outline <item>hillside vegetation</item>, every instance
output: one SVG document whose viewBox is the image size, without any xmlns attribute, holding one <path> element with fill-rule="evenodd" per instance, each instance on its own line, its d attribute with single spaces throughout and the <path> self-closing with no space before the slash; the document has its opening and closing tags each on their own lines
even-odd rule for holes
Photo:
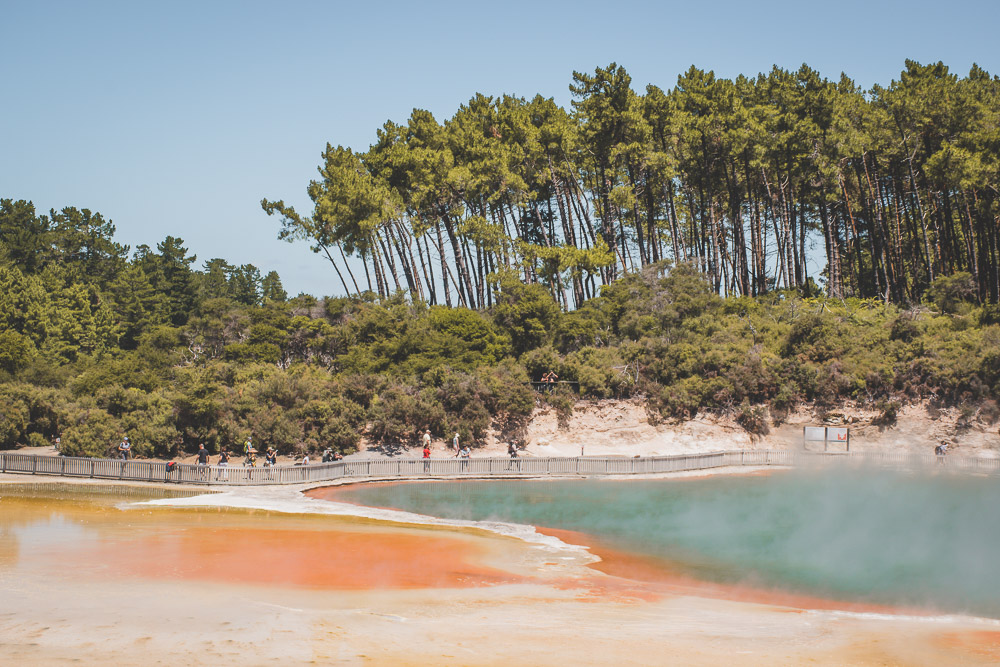
<svg viewBox="0 0 1000 667">
<path fill-rule="evenodd" d="M 694 265 L 658 263 L 618 280 L 579 308 L 565 313 L 544 285 L 501 280 L 492 296 L 494 307 L 483 311 L 413 302 L 402 295 L 287 299 L 277 276 L 214 258 L 201 271 L 181 240 L 169 237 L 156 247 L 129 251 L 113 241 L 114 226 L 87 210 L 68 209 L 39 217 L 28 202 L 2 201 L 0 227 L 5 261 L 0 263 L 0 447 L 49 444 L 58 434 L 65 454 L 105 455 L 126 431 L 138 456 L 172 456 L 205 442 L 214 452 L 250 435 L 287 453 L 334 447 L 348 453 L 365 437 L 377 446 L 413 445 L 424 428 L 441 438 L 457 430 L 466 441 L 482 443 L 492 428 L 504 438 L 519 438 L 538 400 L 571 415 L 577 385 L 564 384 L 538 395 L 528 383 L 553 370 L 565 382 L 578 383 L 580 396 L 598 398 L 644 396 L 654 421 L 720 410 L 760 433 L 796 405 L 834 406 L 848 400 L 878 407 L 890 422 L 900 402 L 919 397 L 993 410 L 990 400 L 1000 390 L 1000 312 L 995 305 L 978 305 L 970 276 L 959 273 L 932 283 L 926 303 L 902 308 L 879 300 L 804 297 L 792 290 L 723 299 Z"/>
</svg>

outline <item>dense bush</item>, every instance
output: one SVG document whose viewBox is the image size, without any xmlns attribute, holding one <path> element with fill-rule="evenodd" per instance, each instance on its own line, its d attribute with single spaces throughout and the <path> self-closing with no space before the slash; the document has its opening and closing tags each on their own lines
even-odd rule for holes
<svg viewBox="0 0 1000 667">
<path fill-rule="evenodd" d="M 387 449 L 418 444 L 422 431 L 478 445 L 494 432 L 504 440 L 522 440 L 537 400 L 547 403 L 567 425 L 577 398 L 644 397 L 651 420 L 690 418 L 705 410 L 730 415 L 751 433 L 761 434 L 799 405 L 834 406 L 850 400 L 880 411 L 880 423 L 890 424 L 904 401 L 922 398 L 973 406 L 1000 395 L 1000 315 L 996 305 L 979 306 L 968 273 L 938 277 L 925 292 L 925 303 L 900 308 L 875 300 L 821 298 L 813 289 L 722 299 L 694 265 L 655 263 L 606 286 L 577 310 L 563 314 L 550 289 L 498 272 L 487 312 L 410 302 L 401 295 L 285 299 L 275 274 L 261 280 L 259 270 L 211 258 L 199 272 L 179 239 L 169 237 L 154 250 L 143 246 L 129 259 L 126 248 L 114 244 L 105 225 L 89 259 L 58 253 L 59 238 L 42 239 L 19 266 L 0 257 L 0 449 L 49 443 L 61 434 L 64 453 L 106 456 L 128 432 L 136 455 L 168 457 L 195 451 L 201 441 L 214 453 L 227 446 L 235 450 L 251 433 L 259 443 L 291 454 L 327 448 L 352 452 L 364 438 Z M 529 384 L 552 371 L 560 377 L 557 389 L 538 395 Z"/>
</svg>

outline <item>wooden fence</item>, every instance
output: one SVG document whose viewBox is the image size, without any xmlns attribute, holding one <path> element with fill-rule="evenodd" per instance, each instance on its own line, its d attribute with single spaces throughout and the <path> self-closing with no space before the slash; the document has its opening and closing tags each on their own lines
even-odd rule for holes
<svg viewBox="0 0 1000 667">
<path fill-rule="evenodd" d="M 915 469 L 943 469 L 974 473 L 1000 473 L 1000 459 L 950 456 L 939 457 L 894 453 L 857 452 L 837 455 L 808 454 L 787 450 L 733 450 L 707 453 L 648 457 L 522 457 L 518 458 L 492 457 L 433 459 L 387 458 L 307 465 L 263 467 L 211 466 L 149 462 L 0 453 L 0 472 L 143 482 L 178 483 L 212 486 L 299 484 L 348 479 L 399 479 L 406 478 L 590 476 L 655 474 L 736 466 L 800 466 L 840 464 Z"/>
</svg>

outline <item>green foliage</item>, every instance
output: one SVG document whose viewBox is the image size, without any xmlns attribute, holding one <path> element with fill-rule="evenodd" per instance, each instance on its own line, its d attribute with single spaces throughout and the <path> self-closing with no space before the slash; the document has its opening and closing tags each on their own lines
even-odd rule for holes
<svg viewBox="0 0 1000 667">
<path fill-rule="evenodd" d="M 498 328 L 509 336 L 514 353 L 519 355 L 544 343 L 549 339 L 552 328 L 559 316 L 559 307 L 544 288 L 539 284 L 526 285 L 510 278 L 504 278 L 500 284 L 500 291 L 496 296 L 496 303 L 492 312 L 494 322 Z"/>
<path fill-rule="evenodd" d="M 561 387 L 553 391 L 547 392 L 544 396 L 545 403 L 556 411 L 557 421 L 558 428 L 564 430 L 568 429 L 574 410 L 576 400 L 569 390 Z"/>
<path fill-rule="evenodd" d="M 114 447 L 120 442 L 124 432 L 121 423 L 101 408 L 87 408 L 84 407 L 71 411 L 67 418 L 67 427 L 62 431 L 60 450 L 64 456 L 108 457 L 114 455 Z"/>
<path fill-rule="evenodd" d="M 949 276 L 940 276 L 931 283 L 927 291 L 927 299 L 937 307 L 940 312 L 948 314 L 965 314 L 977 299 L 975 283 L 972 275 L 967 272 L 958 272 Z"/>
</svg>

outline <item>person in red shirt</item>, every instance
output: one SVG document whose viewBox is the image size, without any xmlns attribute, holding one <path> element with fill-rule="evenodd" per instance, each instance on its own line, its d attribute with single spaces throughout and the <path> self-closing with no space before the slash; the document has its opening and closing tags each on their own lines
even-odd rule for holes
<svg viewBox="0 0 1000 667">
<path fill-rule="evenodd" d="M 429 472 L 429 462 L 431 451 L 430 453 L 429 445 L 425 444 L 423 450 L 424 472 Z"/>
</svg>

